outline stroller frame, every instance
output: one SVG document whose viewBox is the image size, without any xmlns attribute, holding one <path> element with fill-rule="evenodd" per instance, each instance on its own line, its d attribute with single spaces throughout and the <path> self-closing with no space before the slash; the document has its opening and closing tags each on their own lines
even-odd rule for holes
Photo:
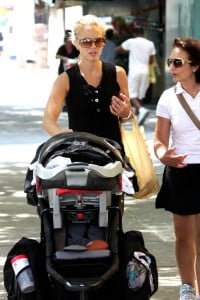
<svg viewBox="0 0 200 300">
<path fill-rule="evenodd" d="M 119 207 L 124 195 L 121 189 L 121 180 L 123 168 L 128 168 L 126 162 L 122 157 L 120 151 L 114 146 L 108 141 L 102 138 L 92 134 L 81 132 L 73 132 L 71 133 L 59 134 L 49 139 L 41 148 L 35 172 L 38 203 L 38 210 L 41 220 L 41 241 L 45 247 L 46 255 L 46 269 L 54 285 L 62 288 L 68 293 L 74 292 L 78 293 L 80 300 L 88 299 L 88 292 L 99 289 L 118 272 L 119 268 L 118 246 L 119 225 L 121 222 L 121 211 Z M 105 232 L 104 237 L 109 246 L 109 249 L 96 250 L 91 251 L 65 251 L 69 245 L 65 242 L 70 239 L 66 232 L 70 228 L 80 228 L 84 227 L 88 228 L 93 221 L 95 222 L 94 229 L 99 229 L 101 233 Z M 52 169 L 47 169 L 48 162 L 59 156 L 70 157 L 73 162 L 63 166 L 57 166 Z M 87 270 L 91 275 L 84 274 L 84 269 L 87 265 Z M 79 267 L 83 276 L 75 277 L 79 272 Z M 69 269 L 75 276 L 68 276 Z M 95 163 L 96 158 L 99 164 Z M 94 271 L 98 275 L 94 276 Z"/>
</svg>

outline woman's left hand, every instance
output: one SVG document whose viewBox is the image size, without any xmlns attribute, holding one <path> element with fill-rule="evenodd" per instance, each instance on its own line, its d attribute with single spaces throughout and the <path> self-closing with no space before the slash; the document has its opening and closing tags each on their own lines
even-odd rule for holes
<svg viewBox="0 0 200 300">
<path fill-rule="evenodd" d="M 120 93 L 118 98 L 117 96 L 113 96 L 111 100 L 110 110 L 112 114 L 121 118 L 127 118 L 129 116 L 131 109 L 130 99 L 124 94 Z"/>
</svg>

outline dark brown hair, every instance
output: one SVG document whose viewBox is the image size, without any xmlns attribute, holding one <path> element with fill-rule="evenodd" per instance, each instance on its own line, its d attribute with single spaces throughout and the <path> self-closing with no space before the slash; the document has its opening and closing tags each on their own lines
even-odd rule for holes
<svg viewBox="0 0 200 300">
<path fill-rule="evenodd" d="M 191 65 L 194 66 L 198 65 L 199 67 L 195 73 L 196 82 L 200 82 L 200 41 L 196 39 L 192 38 L 175 38 L 173 44 L 173 48 L 176 47 L 180 48 L 187 52 L 188 54 L 188 59 L 191 60 Z"/>
</svg>

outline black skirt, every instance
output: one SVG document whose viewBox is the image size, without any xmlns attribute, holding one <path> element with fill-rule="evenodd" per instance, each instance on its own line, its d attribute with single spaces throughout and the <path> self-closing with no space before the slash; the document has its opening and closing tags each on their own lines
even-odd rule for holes
<svg viewBox="0 0 200 300">
<path fill-rule="evenodd" d="M 156 198 L 156 208 L 163 208 L 176 214 L 185 215 L 197 214 L 200 213 L 200 164 L 190 164 L 184 168 L 180 168 L 166 167 L 163 174 L 162 184 L 159 192 Z"/>
</svg>

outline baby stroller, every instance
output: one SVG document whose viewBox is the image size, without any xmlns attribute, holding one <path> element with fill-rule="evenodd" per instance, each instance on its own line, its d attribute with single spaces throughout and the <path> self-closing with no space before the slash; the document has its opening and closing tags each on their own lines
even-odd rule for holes
<svg viewBox="0 0 200 300">
<path fill-rule="evenodd" d="M 120 147 L 114 142 L 85 132 L 71 132 L 57 135 L 51 138 L 41 147 L 38 160 L 35 167 L 35 174 L 38 206 L 38 210 L 41 220 L 41 240 L 45 248 L 46 268 L 53 287 L 53 299 L 65 300 L 70 299 L 96 299 L 108 298 L 116 293 L 116 300 L 118 295 L 116 282 L 119 268 L 119 232 L 122 215 L 120 207 L 123 207 L 122 174 L 124 168 L 129 169 L 129 165 L 122 157 L 119 150 L 115 146 Z"/>
</svg>

